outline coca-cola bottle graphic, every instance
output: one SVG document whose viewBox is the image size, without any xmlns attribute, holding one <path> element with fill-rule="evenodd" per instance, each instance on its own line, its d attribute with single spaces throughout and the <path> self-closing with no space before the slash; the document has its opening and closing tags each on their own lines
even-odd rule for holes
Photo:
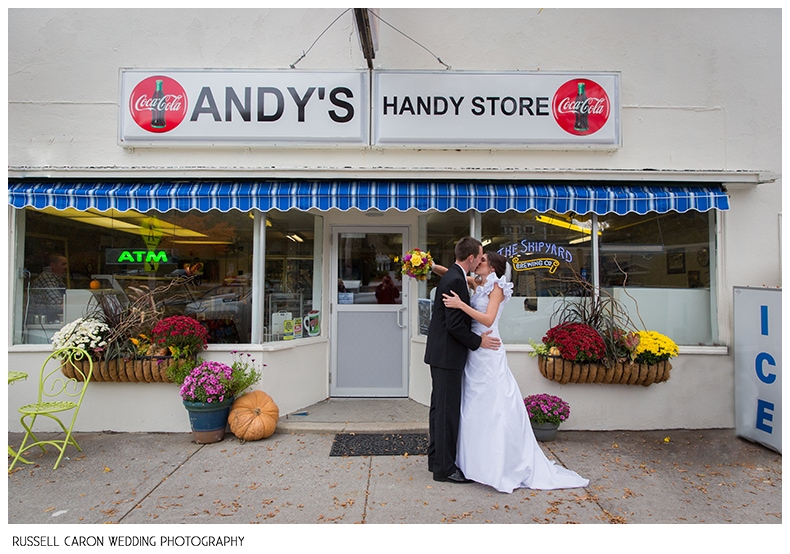
<svg viewBox="0 0 790 554">
<path fill-rule="evenodd" d="M 165 112 L 165 104 L 163 88 L 163 80 L 156 80 L 156 88 L 153 96 L 151 113 L 152 111 L 151 127 L 159 129 L 166 127 Z"/>
<path fill-rule="evenodd" d="M 585 92 L 585 82 L 577 82 L 578 90 L 574 106 L 575 118 L 574 130 L 579 131 L 586 131 L 589 129 L 588 116 L 589 107 L 587 105 L 587 96 Z"/>
</svg>

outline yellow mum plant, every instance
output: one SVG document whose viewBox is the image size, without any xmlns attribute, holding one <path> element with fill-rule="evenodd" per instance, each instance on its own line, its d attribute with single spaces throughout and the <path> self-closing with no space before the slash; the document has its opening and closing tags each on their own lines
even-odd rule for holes
<svg viewBox="0 0 790 554">
<path fill-rule="evenodd" d="M 678 347 L 674 341 L 668 337 L 655 331 L 638 331 L 639 338 L 639 342 L 632 354 L 635 362 L 647 364 L 654 364 L 658 362 L 668 360 L 669 358 L 677 356 L 679 352 Z"/>
</svg>

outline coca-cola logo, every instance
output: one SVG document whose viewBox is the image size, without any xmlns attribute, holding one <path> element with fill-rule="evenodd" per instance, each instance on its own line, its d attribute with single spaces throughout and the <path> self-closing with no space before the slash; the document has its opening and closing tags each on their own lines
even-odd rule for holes
<svg viewBox="0 0 790 554">
<path fill-rule="evenodd" d="M 165 133 L 177 127 L 185 118 L 187 111 L 187 96 L 182 86 L 175 80 L 166 76 L 158 75 L 146 78 L 135 86 L 129 98 L 129 110 L 134 121 L 144 130 L 155 133 Z"/>
<path fill-rule="evenodd" d="M 561 86 L 554 95 L 552 105 L 554 117 L 560 127 L 568 133 L 581 136 L 593 134 L 603 127 L 609 118 L 611 105 L 609 98 L 604 89 L 597 83 L 589 79 L 580 78 L 568 81 Z"/>
</svg>

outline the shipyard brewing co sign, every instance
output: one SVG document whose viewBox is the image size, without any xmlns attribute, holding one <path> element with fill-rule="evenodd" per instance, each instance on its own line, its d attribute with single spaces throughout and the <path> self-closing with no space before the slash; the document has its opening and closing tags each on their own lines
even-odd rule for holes
<svg viewBox="0 0 790 554">
<path fill-rule="evenodd" d="M 518 242 L 503 246 L 497 252 L 510 260 L 513 268 L 516 272 L 544 270 L 553 275 L 562 262 L 573 263 L 573 254 L 568 248 L 549 242 L 523 240 Z"/>
<path fill-rule="evenodd" d="M 326 72 L 221 70 L 121 70 L 121 107 L 118 143 L 125 145 L 205 144 L 252 144 L 283 145 L 334 144 L 341 145 L 465 147 L 568 146 L 613 148 L 620 147 L 619 73 L 567 73 L 523 72 L 497 73 L 373 71 L 371 91 L 368 86 L 368 71 Z"/>
</svg>

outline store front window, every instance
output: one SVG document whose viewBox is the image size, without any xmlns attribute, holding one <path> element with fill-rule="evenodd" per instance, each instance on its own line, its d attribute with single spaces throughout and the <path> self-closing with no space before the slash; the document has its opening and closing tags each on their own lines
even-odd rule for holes
<svg viewBox="0 0 790 554">
<path fill-rule="evenodd" d="M 490 211 L 480 215 L 480 237 L 486 251 L 496 251 L 506 256 L 512 263 L 513 299 L 506 304 L 500 327 L 504 343 L 522 344 L 540 340 L 552 324 L 551 317 L 561 302 L 580 298 L 591 290 L 597 271 L 601 295 L 609 295 L 619 300 L 636 327 L 655 330 L 673 337 L 677 343 L 685 345 L 714 344 L 717 335 L 712 254 L 715 250 L 714 212 L 658 213 L 602 216 L 510 211 L 503 213 Z M 444 265 L 454 260 L 453 248 L 458 239 L 472 233 L 474 219 L 472 215 L 448 212 L 427 215 L 425 229 L 426 245 L 436 260 Z M 420 298 L 431 298 L 431 291 L 439 282 L 435 275 Z M 598 240 L 599 252 L 596 258 L 593 253 L 593 240 Z"/>
<path fill-rule="evenodd" d="M 588 279 L 591 274 L 591 219 L 551 213 L 488 212 L 482 215 L 481 235 L 485 250 L 499 252 L 511 261 L 514 290 L 512 300 L 506 304 L 500 327 L 504 343 L 527 343 L 531 340 L 539 341 L 550 326 L 550 319 L 559 298 L 578 297 L 584 294 L 584 288 L 579 281 Z"/>
<path fill-rule="evenodd" d="M 46 344 L 65 323 L 92 313 L 109 298 L 116 305 L 125 305 L 142 293 L 154 291 L 154 301 L 161 316 L 186 315 L 199 320 L 209 332 L 209 343 L 244 343 L 257 342 L 253 334 L 253 320 L 266 321 L 259 340 L 284 340 L 287 336 L 270 332 L 273 311 L 291 313 L 293 321 L 304 316 L 311 309 L 315 284 L 312 279 L 316 217 L 303 213 L 266 214 L 266 292 L 261 298 L 266 306 L 257 306 L 253 304 L 254 242 L 257 212 L 221 211 L 156 212 L 36 209 L 28 208 L 17 212 L 20 241 L 18 247 L 23 284 L 16 297 L 14 319 L 14 342 L 18 344 Z"/>
<path fill-rule="evenodd" d="M 315 255 L 316 244 L 320 244 L 322 218 L 300 211 L 282 212 L 271 211 L 265 214 L 266 236 L 265 245 L 264 322 L 264 342 L 286 340 L 310 335 L 304 323 L 305 318 L 320 307 L 321 284 L 320 280 L 321 270 Z"/>
<path fill-rule="evenodd" d="M 689 211 L 684 213 L 671 212 L 663 214 L 612 216 L 599 216 L 598 223 L 600 234 L 600 258 L 599 276 L 602 290 L 620 301 L 627 310 L 631 319 L 638 327 L 656 330 L 673 338 L 680 345 L 713 345 L 717 336 L 716 319 L 714 257 L 715 251 L 714 212 Z"/>
<path fill-rule="evenodd" d="M 425 216 L 427 241 L 424 248 L 430 252 L 435 262 L 448 267 L 455 262 L 454 246 L 462 237 L 469 236 L 471 224 L 470 213 L 462 213 L 456 210 L 433 213 Z M 439 280 L 438 276 L 432 275 L 431 283 L 435 286 Z"/>
</svg>

